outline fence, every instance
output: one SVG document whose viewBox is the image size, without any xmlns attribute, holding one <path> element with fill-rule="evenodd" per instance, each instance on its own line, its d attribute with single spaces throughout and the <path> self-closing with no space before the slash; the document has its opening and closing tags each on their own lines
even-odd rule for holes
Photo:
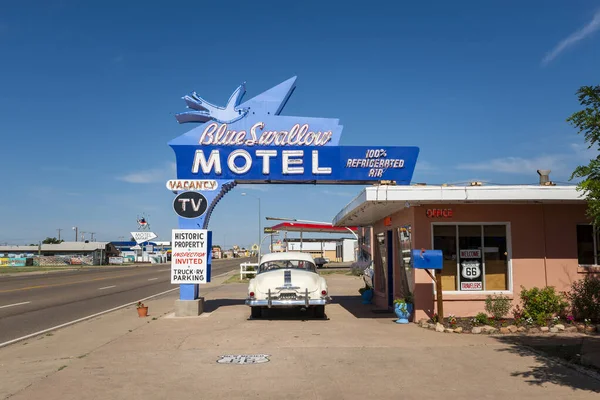
<svg viewBox="0 0 600 400">
<path fill-rule="evenodd" d="M 257 263 L 244 263 L 240 264 L 240 279 L 243 279 L 245 275 L 255 275 L 256 273 L 257 268 L 259 264 Z M 253 268 L 250 270 L 247 268 L 249 267 Z"/>
</svg>

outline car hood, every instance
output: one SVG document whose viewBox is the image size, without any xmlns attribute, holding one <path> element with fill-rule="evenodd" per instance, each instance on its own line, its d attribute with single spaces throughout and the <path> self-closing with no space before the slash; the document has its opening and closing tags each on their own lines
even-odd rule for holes
<svg viewBox="0 0 600 400">
<path fill-rule="evenodd" d="M 307 288 L 309 292 L 319 290 L 321 277 L 316 273 L 308 271 L 293 269 L 279 269 L 259 274 L 253 279 L 256 290 L 265 294 L 270 288 L 272 292 L 280 290 L 278 289 L 288 285 L 295 288 L 298 291 L 305 291 Z"/>
</svg>

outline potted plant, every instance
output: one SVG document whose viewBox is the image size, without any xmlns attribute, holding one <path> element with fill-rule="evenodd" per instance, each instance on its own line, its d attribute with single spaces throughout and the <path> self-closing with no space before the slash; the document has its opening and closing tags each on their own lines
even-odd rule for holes
<svg viewBox="0 0 600 400">
<path fill-rule="evenodd" d="M 146 317 L 148 314 L 148 306 L 146 306 L 140 301 L 139 300 L 136 306 L 139 317 Z"/>
<path fill-rule="evenodd" d="M 371 304 L 371 303 L 373 296 L 373 289 L 367 285 L 365 285 L 365 287 L 359 289 L 359 293 L 361 294 L 362 300 L 362 304 Z"/>
<path fill-rule="evenodd" d="M 394 302 L 394 311 L 399 319 L 395 323 L 405 324 L 409 323 L 409 319 L 411 314 L 413 310 L 413 298 L 410 292 L 403 298 L 397 298 Z"/>
</svg>

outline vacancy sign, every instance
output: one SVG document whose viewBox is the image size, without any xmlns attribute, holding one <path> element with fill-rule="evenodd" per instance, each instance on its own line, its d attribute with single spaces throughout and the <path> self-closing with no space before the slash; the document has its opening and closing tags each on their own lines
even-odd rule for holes
<svg viewBox="0 0 600 400">
<path fill-rule="evenodd" d="M 210 267 L 208 253 L 210 237 L 208 230 L 192 229 L 173 229 L 172 234 L 171 279 L 171 284 L 204 284 L 210 281 Z"/>
<path fill-rule="evenodd" d="M 146 231 L 138 231 L 134 232 L 131 232 L 131 235 L 138 244 L 151 240 L 158 237 L 155 233 Z"/>
</svg>

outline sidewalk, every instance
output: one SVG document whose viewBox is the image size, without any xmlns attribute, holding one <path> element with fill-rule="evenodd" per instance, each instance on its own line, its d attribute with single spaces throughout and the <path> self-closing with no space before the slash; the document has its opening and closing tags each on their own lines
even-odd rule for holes
<svg viewBox="0 0 600 400">
<path fill-rule="evenodd" d="M 173 318 L 172 311 L 176 295 L 170 295 L 148 302 L 150 318 L 138 319 L 135 308 L 128 308 L 55 332 L 53 336 L 45 336 L 0 349 L 0 398 L 23 399 L 288 399 L 444 399 L 459 398 L 596 399 L 600 390 L 599 381 L 491 337 L 476 335 L 440 334 L 411 325 L 394 325 L 392 315 L 371 313 L 370 306 L 360 304 L 357 289 L 362 286 L 360 278 L 341 275 L 328 275 L 327 279 L 335 302 L 327 307 L 328 320 L 318 320 L 299 314 L 275 312 L 260 320 L 249 320 L 249 308 L 242 304 L 246 289 L 244 284 L 219 285 L 227 276 L 201 288 L 208 312 L 197 318 Z M 242 365 L 216 363 L 221 356 L 267 354 L 270 362 Z"/>
</svg>

